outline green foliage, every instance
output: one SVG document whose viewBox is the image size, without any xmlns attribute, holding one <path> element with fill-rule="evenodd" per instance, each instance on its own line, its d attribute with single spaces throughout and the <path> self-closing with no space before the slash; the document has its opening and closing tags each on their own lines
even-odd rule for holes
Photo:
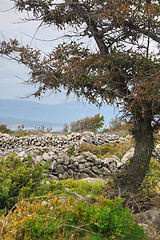
<svg viewBox="0 0 160 240">
<path fill-rule="evenodd" d="M 33 194 L 35 195 L 39 193 L 41 189 L 41 182 L 44 178 L 43 173 L 45 172 L 46 168 L 46 167 L 41 166 L 40 163 L 33 165 L 33 161 L 31 156 L 29 154 L 26 162 L 22 162 L 21 159 L 14 154 L 11 155 L 6 158 L 3 157 L 0 162 L 0 209 L 4 209 L 5 208 L 9 209 L 15 204 L 18 199 L 25 198 L 30 196 Z"/>
<path fill-rule="evenodd" d="M 101 116 L 100 118 L 100 114 L 98 114 L 93 117 L 87 117 L 83 119 L 76 121 L 70 123 L 70 130 L 73 132 L 92 131 L 94 132 L 103 127 L 104 123 L 104 116 Z"/>
<path fill-rule="evenodd" d="M 130 212 L 127 208 L 123 209 L 122 206 L 123 199 L 108 200 L 107 198 L 100 197 L 99 203 L 91 205 L 83 201 L 78 201 L 73 198 L 65 199 L 50 196 L 40 200 L 36 200 L 32 203 L 25 201 L 21 202 L 21 204 L 17 206 L 13 213 L 7 216 L 7 224 L 3 226 L 2 237 L 7 240 L 14 239 L 12 240 L 23 239 L 31 240 L 54 239 L 84 239 L 92 240 L 97 239 L 101 240 L 103 239 L 110 240 L 108 239 L 131 240 L 146 239 L 143 229 L 134 222 Z M 3 222 L 5 223 L 5 219 L 3 215 Z M 2 228 L 2 221 L 1 226 Z"/>
<path fill-rule="evenodd" d="M 105 159 L 106 157 L 110 157 L 114 155 L 115 155 L 120 158 L 122 158 L 125 153 L 132 147 L 133 147 L 134 143 L 133 141 L 128 141 L 124 143 L 112 143 L 114 144 L 109 143 L 105 143 L 101 145 L 97 146 L 92 144 L 84 143 L 79 147 L 78 152 L 80 155 L 83 152 L 88 151 L 94 154 L 98 157 L 102 159 Z"/>
<path fill-rule="evenodd" d="M 29 134 L 25 131 L 21 132 L 19 132 L 14 136 L 18 138 L 27 136 Z"/>
<path fill-rule="evenodd" d="M 75 155 L 75 145 L 70 145 L 67 151 L 67 155 L 70 157 L 74 155 Z"/>
<path fill-rule="evenodd" d="M 103 192 L 102 188 L 103 184 L 99 182 L 92 183 L 87 181 L 70 179 L 66 179 L 66 180 L 59 181 L 51 180 L 50 185 L 50 192 L 55 195 L 64 195 L 66 188 L 70 190 L 66 192 L 66 195 L 70 194 L 73 192 L 75 192 L 85 197 L 86 195 L 90 195 L 96 198 L 100 196 Z"/>
<path fill-rule="evenodd" d="M 0 131 L 2 134 L 5 133 L 10 134 L 8 133 L 12 133 L 14 132 L 6 127 L 8 126 L 4 124 L 0 124 Z"/>
<path fill-rule="evenodd" d="M 149 194 L 154 192 L 152 191 L 160 191 L 159 180 L 160 182 L 160 162 L 159 164 L 156 160 L 152 159 L 151 159 L 148 171 L 145 177 L 143 184 L 144 185 L 147 187 L 143 188 L 143 193 L 147 195 L 151 195 Z"/>
</svg>

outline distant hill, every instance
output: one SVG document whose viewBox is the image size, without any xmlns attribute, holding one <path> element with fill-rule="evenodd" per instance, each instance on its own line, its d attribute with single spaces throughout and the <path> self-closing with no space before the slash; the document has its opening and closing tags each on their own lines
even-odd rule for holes
<svg viewBox="0 0 160 240">
<path fill-rule="evenodd" d="M 32 128 L 44 125 L 44 126 L 49 127 L 53 126 L 57 129 L 62 129 L 65 123 L 69 123 L 84 118 L 88 116 L 90 117 L 95 115 L 99 113 L 104 116 L 105 120 L 105 124 L 109 123 L 111 119 L 115 117 L 115 113 L 113 107 L 108 106 L 106 105 L 101 107 L 100 109 L 94 105 L 80 102 L 76 101 L 70 101 L 58 104 L 53 104 L 53 105 L 37 103 L 29 101 L 21 100 L 4 100 L 0 99 L 0 123 L 4 123 L 8 125 L 8 127 L 12 125 L 20 125 L 24 124 L 25 128 Z"/>
<path fill-rule="evenodd" d="M 64 125 L 65 124 L 57 123 L 53 123 L 42 121 L 30 120 L 22 119 L 18 119 L 10 117 L 1 117 L 0 115 L 0 124 L 6 124 L 8 128 L 15 130 L 20 126 L 24 125 L 24 126 L 26 130 L 29 129 L 34 129 L 40 127 L 45 126 L 45 128 L 51 128 L 51 126 L 53 130 L 58 131 L 62 130 Z"/>
</svg>

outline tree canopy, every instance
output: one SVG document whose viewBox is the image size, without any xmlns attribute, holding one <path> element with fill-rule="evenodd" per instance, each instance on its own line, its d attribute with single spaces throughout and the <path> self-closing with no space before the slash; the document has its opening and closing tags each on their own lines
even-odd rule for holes
<svg viewBox="0 0 160 240">
<path fill-rule="evenodd" d="M 40 50 L 34 50 L 29 45 L 23 46 L 15 39 L 7 41 L 2 41 L 0 45 L 0 54 L 7 56 L 11 59 L 23 64 L 30 69 L 30 77 L 25 83 L 37 85 L 37 91 L 32 95 L 39 97 L 48 90 L 54 92 L 61 91 L 62 86 L 66 91 L 67 96 L 73 91 L 78 98 L 84 97 L 87 101 L 100 105 L 103 103 L 112 104 L 117 104 L 133 124 L 133 132 L 136 142 L 136 147 L 135 154 L 133 158 L 134 166 L 137 158 L 137 168 L 141 159 L 145 162 L 143 166 L 144 170 L 138 173 L 137 169 L 133 170 L 133 163 L 128 169 L 129 175 L 124 179 L 127 179 L 136 172 L 142 176 L 137 180 L 136 187 L 141 183 L 147 170 L 153 147 L 153 130 L 159 127 L 160 119 L 160 60 L 158 47 L 160 43 L 160 0 L 69 0 L 58 1 L 54 0 L 14 0 L 15 8 L 21 12 L 26 11 L 32 14 L 29 20 L 39 20 L 42 26 L 55 26 L 60 30 L 66 29 L 70 26 L 73 30 L 74 41 L 71 34 L 70 42 L 65 42 L 59 45 L 49 53 L 42 54 Z M 88 44 L 84 44 L 83 37 L 92 38 L 96 44 L 96 48 L 89 47 Z"/>
</svg>

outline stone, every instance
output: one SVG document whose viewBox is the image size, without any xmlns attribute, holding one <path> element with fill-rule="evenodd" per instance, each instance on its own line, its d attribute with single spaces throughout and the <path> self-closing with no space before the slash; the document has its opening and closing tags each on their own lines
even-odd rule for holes
<svg viewBox="0 0 160 240">
<path fill-rule="evenodd" d="M 151 208 L 151 209 L 144 212 L 139 213 L 134 215 L 134 218 L 136 223 L 140 223 L 152 225 L 158 228 L 160 228 L 160 209 L 159 209 L 155 207 L 153 208 Z"/>
<path fill-rule="evenodd" d="M 45 201 L 42 201 L 41 205 L 44 206 L 45 206 L 49 203 L 48 202 L 44 200 Z"/>
<path fill-rule="evenodd" d="M 79 164 L 76 160 L 76 162 L 74 162 L 74 166 L 77 167 L 79 166 Z"/>
<path fill-rule="evenodd" d="M 121 160 L 121 162 L 125 163 L 133 157 L 135 149 L 133 146 L 130 150 L 129 148 L 129 152 L 128 150 L 126 154 L 125 154 Z"/>
<path fill-rule="evenodd" d="M 84 200 L 84 197 L 83 197 L 75 192 L 72 192 L 71 194 L 75 199 L 80 200 Z"/>
<path fill-rule="evenodd" d="M 79 170 L 84 169 L 85 169 L 85 165 L 83 164 L 79 164 Z"/>
<path fill-rule="evenodd" d="M 119 157 L 113 156 L 104 160 L 98 158 L 93 154 L 89 152 L 83 152 L 80 156 L 74 157 L 76 156 L 69 157 L 65 154 L 70 146 L 75 145 L 75 152 L 78 153 L 77 151 L 79 147 L 82 142 L 93 143 L 100 145 L 106 142 L 113 143 L 117 141 L 122 142 L 128 141 L 131 136 L 126 137 L 128 138 L 123 138 L 116 135 L 109 135 L 106 133 L 99 133 L 95 134 L 90 132 L 85 132 L 83 133 L 72 133 L 66 136 L 61 134 L 52 134 L 32 135 L 21 138 L 11 137 L 7 134 L 0 134 L 0 157 L 4 156 L 5 158 L 13 152 L 15 152 L 20 156 L 22 161 L 27 159 L 26 158 L 28 152 L 33 158 L 35 164 L 41 161 L 41 165 L 45 165 L 46 161 L 49 160 L 50 167 L 48 176 L 49 178 L 62 179 L 70 177 L 78 178 L 87 177 L 95 178 L 100 177 L 104 178 L 111 174 L 121 170 L 125 162 L 124 158 L 120 161 Z M 156 152 L 155 159 L 160 159 L 160 148 L 158 145 L 155 149 Z"/>
<path fill-rule="evenodd" d="M 73 177 L 73 170 L 71 169 L 68 170 L 68 175 L 71 177 Z"/>
<path fill-rule="evenodd" d="M 99 169 L 95 166 L 92 166 L 91 170 L 96 174 L 99 175 L 100 173 Z"/>
<path fill-rule="evenodd" d="M 114 161 L 110 163 L 109 166 L 109 170 L 113 173 L 117 172 L 117 163 Z"/>
<path fill-rule="evenodd" d="M 47 154 L 49 153 L 44 153 L 42 156 L 43 160 L 46 161 L 50 159 L 51 159 L 49 155 Z"/>
<path fill-rule="evenodd" d="M 96 183 L 96 182 L 104 184 L 106 183 L 106 181 L 102 179 L 98 178 L 86 178 L 78 180 L 81 181 L 86 181 L 92 183 Z"/>
<path fill-rule="evenodd" d="M 58 155 L 59 159 L 64 159 L 68 160 L 70 158 L 63 152 Z"/>
<path fill-rule="evenodd" d="M 36 164 L 40 162 L 42 159 L 42 157 L 40 156 L 36 156 L 35 158 L 35 162 Z"/>
<path fill-rule="evenodd" d="M 65 179 L 68 179 L 70 177 L 68 173 L 69 172 L 65 172 L 63 175 L 64 180 Z"/>
<path fill-rule="evenodd" d="M 17 156 L 19 156 L 21 158 L 25 157 L 26 153 L 24 151 L 17 154 Z"/>
<path fill-rule="evenodd" d="M 63 175 L 62 174 L 58 174 L 58 179 L 62 180 L 63 179 Z"/>
<path fill-rule="evenodd" d="M 107 175 L 111 173 L 108 168 L 104 167 L 102 167 L 102 171 L 104 175 Z"/>
<path fill-rule="evenodd" d="M 57 163 L 56 170 L 58 174 L 63 174 L 64 173 L 64 169 L 62 165 L 58 164 Z"/>
<path fill-rule="evenodd" d="M 53 171 L 56 167 L 57 163 L 54 159 L 50 164 L 51 171 L 52 169 Z"/>
</svg>

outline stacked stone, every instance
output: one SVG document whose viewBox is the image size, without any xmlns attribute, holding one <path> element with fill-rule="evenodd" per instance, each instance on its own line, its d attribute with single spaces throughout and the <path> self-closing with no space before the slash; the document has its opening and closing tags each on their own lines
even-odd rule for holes
<svg viewBox="0 0 160 240">
<path fill-rule="evenodd" d="M 50 173 L 51 175 L 57 177 L 58 179 L 77 178 L 75 179 L 84 178 L 89 178 L 87 177 L 96 178 L 105 178 L 111 174 L 112 173 L 117 173 L 119 170 L 123 165 L 117 157 L 107 158 L 104 160 L 97 158 L 96 156 L 89 152 L 85 152 L 80 155 L 81 156 L 73 157 L 69 157 L 63 153 L 62 153 L 57 156 L 53 156 L 52 161 L 50 165 Z"/>
<path fill-rule="evenodd" d="M 50 150 L 52 152 L 56 154 L 57 154 L 63 151 L 63 152 L 67 152 L 67 151 L 69 147 L 74 145 L 76 150 L 83 142 L 99 145 L 106 143 L 116 143 L 114 142 L 121 143 L 129 140 L 133 137 L 129 136 L 125 138 L 120 137 L 117 135 L 109 135 L 106 133 L 102 134 L 100 133 L 94 134 L 91 132 L 83 132 L 82 134 L 72 132 L 74 133 L 68 134 L 70 135 L 54 134 L 44 134 L 43 136 L 33 135 L 34 136 L 16 137 L 10 136 L 7 134 L 0 134 L 0 157 L 9 155 L 13 152 L 19 153 L 24 152 L 31 152 L 34 150 L 39 149 L 40 151 L 46 148 Z"/>
<path fill-rule="evenodd" d="M 158 144 L 154 149 L 152 155 L 154 159 L 160 163 L 160 144 Z"/>
<path fill-rule="evenodd" d="M 34 164 L 39 162 L 44 166 L 48 160 L 50 167 L 49 172 L 49 177 L 59 179 L 74 178 L 78 179 L 91 177 L 92 178 L 106 178 L 108 175 L 118 173 L 127 161 L 133 156 L 134 152 L 134 148 L 131 148 L 124 156 L 121 160 L 117 157 L 113 156 L 104 160 L 98 158 L 90 152 L 83 152 L 80 156 L 74 157 L 75 156 L 68 157 L 66 153 L 70 146 L 74 145 L 75 149 L 79 147 L 83 142 L 99 145 L 106 143 L 123 142 L 130 140 L 133 137 L 129 136 L 125 138 L 119 137 L 118 135 L 98 134 L 94 134 L 90 132 L 85 132 L 81 134 L 79 133 L 71 133 L 70 135 L 54 134 L 45 134 L 42 136 L 37 136 L 39 135 L 20 137 L 21 138 L 12 137 L 6 134 L 0 134 L 0 156 L 7 156 L 16 151 L 16 155 L 20 157 L 22 161 L 26 161 L 29 153 L 33 158 Z M 152 155 L 159 161 L 160 159 L 160 145 L 157 145 Z"/>
</svg>

